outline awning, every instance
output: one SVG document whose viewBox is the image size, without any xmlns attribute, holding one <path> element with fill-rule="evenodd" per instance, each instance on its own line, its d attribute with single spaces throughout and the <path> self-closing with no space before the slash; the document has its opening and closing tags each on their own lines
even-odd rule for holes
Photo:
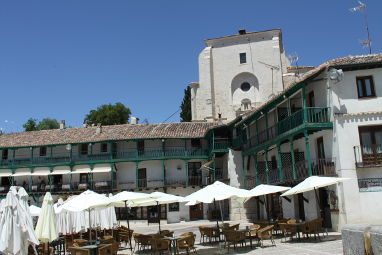
<svg viewBox="0 0 382 255">
<path fill-rule="evenodd" d="M 46 176 L 50 174 L 50 169 L 48 168 L 36 168 L 32 171 L 34 172 L 30 175 L 35 176 Z"/>
<path fill-rule="evenodd" d="M 18 168 L 20 169 L 16 169 L 15 173 L 11 176 L 17 177 L 18 176 L 28 176 L 32 175 L 31 169 L 27 168 Z"/>
<path fill-rule="evenodd" d="M 58 166 L 57 168 L 56 166 L 50 174 L 51 175 L 61 175 L 70 174 L 71 172 L 70 167 L 66 166 Z"/>
<path fill-rule="evenodd" d="M 8 177 L 12 175 L 12 171 L 9 169 L 1 169 L 0 172 L 0 177 Z"/>
<path fill-rule="evenodd" d="M 91 172 L 91 170 L 90 166 L 84 165 L 79 165 L 81 166 L 76 166 L 74 167 L 72 172 L 70 173 L 75 174 L 87 173 Z"/>
<path fill-rule="evenodd" d="M 109 165 L 97 165 L 93 168 L 92 173 L 107 173 L 111 171 L 111 166 Z"/>
</svg>

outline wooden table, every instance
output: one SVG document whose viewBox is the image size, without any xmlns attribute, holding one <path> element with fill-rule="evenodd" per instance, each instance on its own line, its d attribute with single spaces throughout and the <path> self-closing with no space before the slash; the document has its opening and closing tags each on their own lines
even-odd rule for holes
<svg viewBox="0 0 382 255">
<path fill-rule="evenodd" d="M 297 237 L 298 235 L 298 240 L 301 240 L 300 233 L 302 228 L 305 224 L 305 222 L 298 222 L 294 223 L 286 223 L 288 224 L 296 227 Z"/>
<path fill-rule="evenodd" d="M 248 234 L 248 235 L 250 242 L 250 246 L 252 250 L 253 247 L 252 242 L 252 238 L 250 234 L 251 234 L 251 229 L 247 228 L 249 229 L 239 229 L 238 231 L 243 233 Z M 247 235 L 246 236 L 247 238 Z"/>
<path fill-rule="evenodd" d="M 161 239 L 169 240 L 173 249 L 173 254 L 175 255 L 177 250 L 176 251 L 177 242 L 180 238 L 181 240 L 181 237 L 164 237 Z"/>
<path fill-rule="evenodd" d="M 96 245 L 87 245 L 79 247 L 81 248 L 90 250 L 90 255 L 97 255 L 98 247 L 100 246 Z"/>
</svg>

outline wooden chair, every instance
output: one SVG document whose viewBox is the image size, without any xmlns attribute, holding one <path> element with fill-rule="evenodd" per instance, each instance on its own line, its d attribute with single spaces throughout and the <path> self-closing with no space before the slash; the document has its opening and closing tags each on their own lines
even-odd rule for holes
<svg viewBox="0 0 382 255">
<path fill-rule="evenodd" d="M 72 246 L 73 247 L 69 247 L 68 250 L 69 251 L 71 255 L 90 255 L 90 251 L 89 249 L 85 249 L 80 247 L 76 247 Z"/>
<path fill-rule="evenodd" d="M 249 232 L 244 233 L 246 234 L 246 238 L 249 239 L 253 239 L 257 238 L 257 231 L 261 228 L 260 225 L 256 224 L 254 224 L 249 227 Z"/>
<path fill-rule="evenodd" d="M 162 253 L 166 252 L 170 254 L 171 254 L 171 244 L 170 240 L 158 238 L 152 238 L 150 239 L 151 247 L 153 254 L 156 254 L 157 252 L 160 254 L 164 254 Z"/>
<path fill-rule="evenodd" d="M 201 235 L 200 244 L 203 239 L 203 244 L 204 242 L 204 238 L 208 238 L 210 244 L 213 238 L 216 242 L 220 237 L 220 234 L 219 229 L 211 227 L 203 226 L 199 226 L 199 228 Z"/>
<path fill-rule="evenodd" d="M 293 224 L 296 223 L 296 219 L 290 219 L 286 222 L 289 224 Z"/>
<path fill-rule="evenodd" d="M 239 244 L 241 244 L 243 248 L 244 245 L 246 240 L 246 236 L 245 232 L 243 232 L 235 230 L 227 230 L 223 232 L 223 233 L 225 237 L 225 247 L 228 247 L 228 252 L 231 245 L 235 246 L 234 247 L 235 250 L 237 246 Z"/>
<path fill-rule="evenodd" d="M 112 253 L 112 244 L 103 244 L 98 247 L 98 255 L 111 255 L 115 253 Z"/>
<path fill-rule="evenodd" d="M 172 237 L 174 232 L 169 230 L 161 230 L 159 234 L 164 237 Z"/>
<path fill-rule="evenodd" d="M 146 248 L 150 248 L 151 245 L 150 240 L 152 237 L 148 235 L 139 234 L 137 233 L 133 233 L 133 236 L 135 243 L 133 250 L 135 251 L 136 246 L 137 247 L 137 251 L 142 250 Z"/>
<path fill-rule="evenodd" d="M 277 224 L 281 227 L 280 228 L 282 235 L 285 239 L 285 242 L 287 237 L 288 235 L 293 241 L 293 235 L 294 237 L 297 233 L 297 227 L 295 225 L 284 223 L 279 223 Z"/>
<path fill-rule="evenodd" d="M 179 235 L 182 237 L 192 235 L 194 235 L 194 233 L 192 232 L 186 232 Z"/>
<path fill-rule="evenodd" d="M 181 238 L 177 240 L 177 252 L 179 255 L 179 250 L 186 250 L 186 252 L 188 255 L 190 251 L 196 253 L 196 249 L 194 245 L 195 245 L 195 239 L 196 235 L 194 234 L 187 234 L 189 235 L 185 235 Z"/>
<path fill-rule="evenodd" d="M 79 247 L 84 246 L 88 244 L 88 240 L 84 239 L 74 239 L 73 242 L 73 246 L 74 246 L 78 245 Z"/>
<path fill-rule="evenodd" d="M 269 225 L 269 226 L 262 228 L 257 231 L 257 236 L 259 240 L 261 247 L 263 247 L 263 241 L 269 239 L 274 246 L 276 245 L 274 241 L 272 233 L 274 226 L 275 225 Z"/>
<path fill-rule="evenodd" d="M 319 229 L 318 228 L 317 220 L 310 220 L 312 221 L 307 221 L 302 228 L 302 230 L 301 232 L 308 238 L 311 236 L 309 235 L 314 235 L 315 240 L 316 239 L 318 235 L 319 240 L 320 238 L 320 236 L 318 234 Z"/>
</svg>

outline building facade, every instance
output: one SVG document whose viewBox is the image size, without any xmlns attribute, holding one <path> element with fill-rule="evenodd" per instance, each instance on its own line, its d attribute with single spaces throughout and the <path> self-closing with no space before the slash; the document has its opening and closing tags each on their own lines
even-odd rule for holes
<svg viewBox="0 0 382 255">
<path fill-rule="evenodd" d="M 46 191 L 51 191 L 56 197 L 79 193 L 86 189 L 93 189 L 102 193 L 113 193 L 123 190 L 150 192 L 157 190 L 177 195 L 185 196 L 218 179 L 236 187 L 250 189 L 259 184 L 293 186 L 312 175 L 345 177 L 349 179 L 343 183 L 283 199 L 277 194 L 258 199 L 253 198 L 245 203 L 239 200 L 232 199 L 223 203 L 225 217 L 234 220 L 284 217 L 309 220 L 319 217 L 324 218 L 324 226 L 338 231 L 345 223 L 382 222 L 378 201 L 382 198 L 382 54 L 337 58 L 316 67 L 289 67 L 283 50 L 280 30 L 270 30 L 265 32 L 247 33 L 241 30 L 239 35 L 207 40 L 207 46 L 199 56 L 200 81 L 192 84 L 192 109 L 193 123 L 137 124 L 75 128 L 6 134 L 0 136 L 1 159 L 0 163 L 1 193 L 5 194 L 11 185 L 25 186 L 35 202 L 39 202 Z M 161 207 L 161 216 L 170 222 L 220 217 L 219 211 L 208 205 L 187 206 L 176 204 Z M 154 207 L 133 209 L 132 216 L 138 219 L 151 219 L 156 212 Z M 124 211 L 118 210 L 119 217 L 124 217 Z"/>
</svg>

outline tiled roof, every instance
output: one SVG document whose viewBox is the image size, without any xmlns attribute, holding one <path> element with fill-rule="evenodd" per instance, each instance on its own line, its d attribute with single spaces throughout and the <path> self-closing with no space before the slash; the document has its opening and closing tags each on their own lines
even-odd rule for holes
<svg viewBox="0 0 382 255">
<path fill-rule="evenodd" d="M 218 123 L 202 122 L 185 122 L 181 123 L 146 124 L 131 124 L 107 126 L 103 126 L 101 133 L 96 133 L 97 127 L 59 129 L 38 131 L 24 132 L 0 135 L 0 148 L 39 146 L 63 144 L 76 143 L 85 143 L 117 140 L 138 139 L 150 139 L 173 138 L 199 138 L 204 137 L 207 131 L 211 128 L 218 125 Z"/>
<path fill-rule="evenodd" d="M 348 56 L 334 59 L 327 62 L 328 65 L 331 66 L 339 66 L 352 65 L 363 64 L 374 63 L 378 63 L 382 62 L 382 54 L 370 54 L 368 55 Z"/>
</svg>

